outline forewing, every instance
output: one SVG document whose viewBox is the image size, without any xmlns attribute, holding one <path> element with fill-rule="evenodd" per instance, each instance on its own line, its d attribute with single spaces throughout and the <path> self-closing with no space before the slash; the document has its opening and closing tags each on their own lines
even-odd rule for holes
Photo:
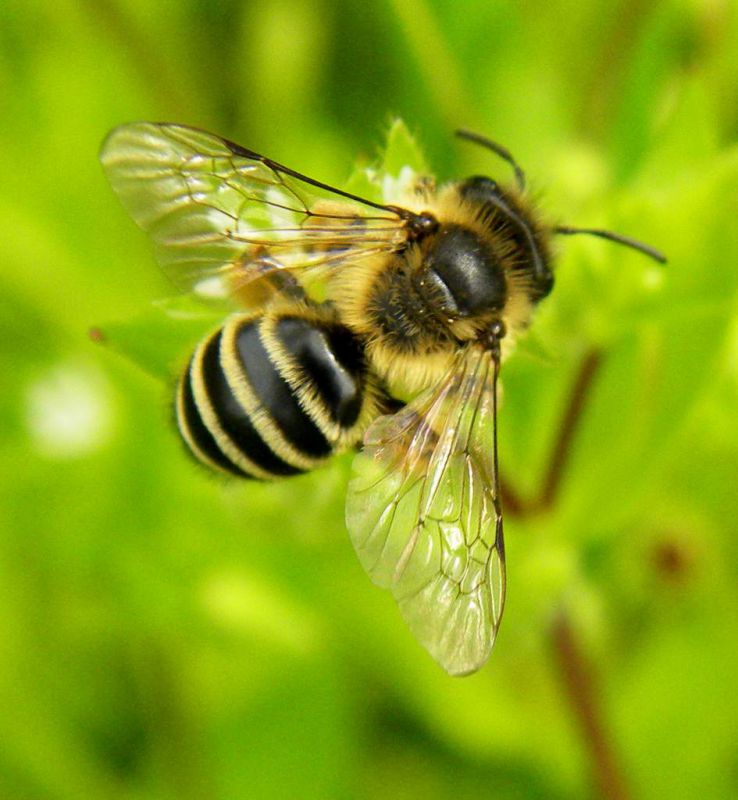
<svg viewBox="0 0 738 800">
<path fill-rule="evenodd" d="M 395 415 L 379 417 L 366 433 L 363 451 L 354 459 L 354 475 L 349 486 L 346 517 L 348 529 L 362 564 L 377 585 L 391 590 L 411 631 L 448 673 L 460 676 L 479 669 L 490 655 L 503 609 L 505 589 L 505 568 L 496 461 L 496 379 L 498 364 L 490 352 L 473 347 L 461 354 L 456 368 L 441 385 L 425 392 Z"/>
<path fill-rule="evenodd" d="M 181 288 L 205 293 L 237 293 L 245 284 L 280 270 L 322 271 L 370 254 L 400 247 L 406 236 L 401 217 L 390 209 L 328 187 L 218 136 L 180 125 L 137 122 L 114 129 L 103 144 L 101 159 L 107 177 L 130 215 L 154 240 L 159 263 Z"/>
</svg>

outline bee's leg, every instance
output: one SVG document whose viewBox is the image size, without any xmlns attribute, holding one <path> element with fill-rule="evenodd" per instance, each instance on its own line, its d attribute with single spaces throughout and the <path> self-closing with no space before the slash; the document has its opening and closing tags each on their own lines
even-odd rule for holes
<svg viewBox="0 0 738 800">
<path fill-rule="evenodd" d="M 603 359 L 602 351 L 591 349 L 583 358 L 571 390 L 568 402 L 560 423 L 557 436 L 554 442 L 538 495 L 532 498 L 523 498 L 507 483 L 501 478 L 501 496 L 503 507 L 510 516 L 529 516 L 546 511 L 553 507 L 556 501 L 571 451 L 571 447 L 579 426 L 590 390 Z"/>
</svg>

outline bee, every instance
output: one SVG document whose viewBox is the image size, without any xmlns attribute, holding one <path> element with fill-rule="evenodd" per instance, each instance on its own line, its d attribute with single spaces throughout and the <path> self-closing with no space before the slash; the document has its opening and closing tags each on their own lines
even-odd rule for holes
<svg viewBox="0 0 738 800">
<path fill-rule="evenodd" d="M 139 122 L 113 129 L 102 147 L 101 160 L 111 185 L 134 220 L 153 238 L 159 263 L 180 287 L 205 299 L 219 296 L 233 310 L 196 348 L 177 383 L 175 406 L 179 432 L 194 457 L 215 470 L 252 479 L 275 479 L 318 468 L 336 454 L 359 447 L 347 493 L 346 524 L 361 563 L 375 584 L 391 590 L 412 633 L 448 673 L 461 676 L 478 670 L 489 657 L 503 613 L 506 581 L 496 433 L 499 369 L 511 344 L 529 325 L 536 306 L 554 287 L 550 241 L 554 234 L 588 233 L 625 244 L 663 261 L 661 253 L 625 236 L 601 230 L 548 225 L 539 218 L 525 192 L 525 175 L 506 148 L 466 130 L 458 134 L 489 149 L 514 168 L 515 185 L 504 185 L 478 175 L 437 187 L 432 179 L 415 178 L 392 203 L 379 203 L 324 184 L 221 137 L 182 125 Z"/>
</svg>

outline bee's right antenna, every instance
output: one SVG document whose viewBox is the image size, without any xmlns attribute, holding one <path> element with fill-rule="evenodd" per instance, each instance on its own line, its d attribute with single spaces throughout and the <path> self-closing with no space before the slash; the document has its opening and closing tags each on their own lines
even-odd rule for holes
<svg viewBox="0 0 738 800">
<path fill-rule="evenodd" d="M 507 148 L 479 134 L 463 129 L 459 129 L 455 131 L 455 135 L 461 138 L 477 144 L 490 150 L 507 162 L 513 168 L 517 184 L 520 191 L 524 191 L 526 186 L 526 181 L 524 173 L 522 169 L 517 163 Z"/>
<path fill-rule="evenodd" d="M 655 260 L 660 263 L 666 263 L 667 259 L 665 255 L 655 248 L 632 238 L 624 235 L 609 231 L 598 229 L 580 228 L 568 226 L 558 226 L 553 229 L 554 233 L 569 235 L 578 234 L 588 234 L 609 240 L 632 248 Z"/>
</svg>

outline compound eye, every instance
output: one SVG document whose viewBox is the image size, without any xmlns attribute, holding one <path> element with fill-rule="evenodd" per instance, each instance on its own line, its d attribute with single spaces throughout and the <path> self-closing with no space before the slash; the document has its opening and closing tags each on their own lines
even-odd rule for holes
<svg viewBox="0 0 738 800">
<path fill-rule="evenodd" d="M 429 269 L 426 273 L 424 279 L 432 288 L 436 296 L 437 301 L 443 311 L 452 316 L 460 316 L 460 310 L 451 291 L 439 273 L 434 269 Z"/>
<path fill-rule="evenodd" d="M 459 187 L 459 191 L 462 197 L 475 203 L 482 204 L 489 202 L 492 199 L 499 199 L 500 194 L 497 182 L 490 178 L 483 176 L 472 176 L 464 181 Z"/>
<path fill-rule="evenodd" d="M 550 269 L 546 269 L 536 280 L 535 287 L 537 300 L 543 299 L 550 293 L 554 285 L 554 276 Z"/>
<path fill-rule="evenodd" d="M 473 232 L 462 227 L 449 225 L 440 234 L 428 257 L 429 281 L 442 292 L 448 309 L 463 317 L 485 314 L 491 310 L 500 310 L 504 305 L 507 292 L 506 282 L 500 266 L 486 244 Z"/>
</svg>

